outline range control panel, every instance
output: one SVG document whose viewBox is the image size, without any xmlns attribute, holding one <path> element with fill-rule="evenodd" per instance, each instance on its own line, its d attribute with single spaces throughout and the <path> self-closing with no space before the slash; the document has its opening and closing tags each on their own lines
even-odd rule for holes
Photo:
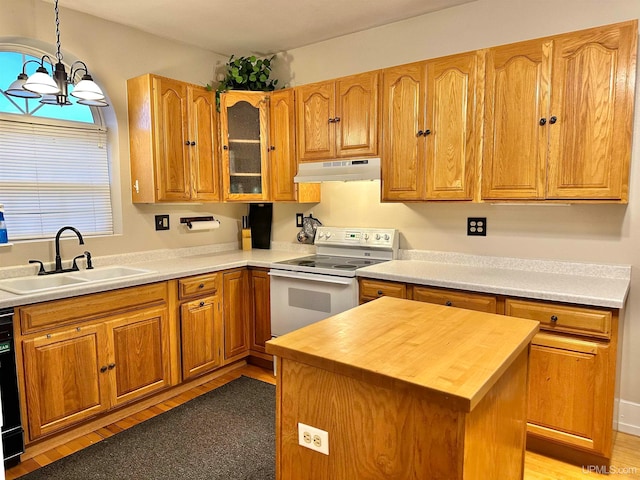
<svg viewBox="0 0 640 480">
<path fill-rule="evenodd" d="M 394 251 L 398 249 L 399 236 L 396 229 L 356 228 L 330 227 L 320 226 L 317 229 L 314 243 L 319 246 L 327 246 L 329 245 L 339 247 L 356 248 L 360 247 Z"/>
</svg>

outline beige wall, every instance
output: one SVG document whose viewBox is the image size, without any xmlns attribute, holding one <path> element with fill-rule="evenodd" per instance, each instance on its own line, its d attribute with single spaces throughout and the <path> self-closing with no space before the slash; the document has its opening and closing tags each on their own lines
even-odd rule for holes
<svg viewBox="0 0 640 480">
<path fill-rule="evenodd" d="M 274 212 L 274 241 L 295 241 L 295 211 L 312 212 L 327 225 L 397 227 L 401 233 L 401 247 L 520 257 L 630 264 L 640 268 L 640 129 L 636 129 L 629 205 L 547 206 L 509 206 L 466 204 L 380 204 L 378 182 L 322 185 L 323 203 L 314 206 L 276 205 Z M 126 78 L 150 72 L 200 84 L 209 83 L 217 66 L 227 60 L 214 53 L 151 36 L 132 29 L 61 8 L 61 41 L 67 58 L 84 59 L 95 78 L 106 91 L 113 109 L 106 113 L 112 135 L 114 174 L 121 191 L 116 194 L 117 211 L 122 211 L 120 237 L 88 239 L 86 247 L 96 256 L 135 251 L 237 241 L 239 217 L 247 211 L 245 205 L 159 206 L 135 206 L 131 205 L 126 106 Z M 633 0 L 537 0 L 480 0 L 454 8 L 287 52 L 281 55 L 276 77 L 283 83 L 294 85 L 465 51 L 640 17 L 640 2 Z M 0 43 L 14 37 L 48 44 L 51 53 L 54 40 L 52 4 L 38 0 L 1 0 L 0 5 Z M 640 283 L 634 277 L 625 317 L 620 398 L 640 404 L 640 287 Z M 24 243 L 0 250 L 0 266 L 24 265 L 29 258 L 52 259 L 51 241 Z M 223 220 L 221 230 L 186 234 L 176 226 L 180 215 L 209 211 Z M 477 238 L 465 236 L 466 216 L 487 216 L 489 236 Z M 170 213 L 173 228 L 168 232 L 154 232 L 153 215 L 161 213 Z M 77 250 L 69 242 L 63 252 L 66 259 Z"/>
<path fill-rule="evenodd" d="M 121 236 L 86 239 L 86 246 L 95 257 L 125 252 L 230 242 L 238 240 L 238 221 L 246 211 L 246 205 L 150 205 L 134 206 L 131 202 L 127 116 L 126 79 L 146 73 L 154 73 L 202 85 L 213 82 L 215 68 L 227 58 L 202 49 L 164 39 L 94 17 L 61 8 L 60 13 L 61 42 L 65 61 L 69 63 L 74 59 L 83 60 L 96 80 L 107 94 L 111 108 L 104 111 L 110 135 L 110 158 L 113 166 L 115 211 Z M 55 53 L 55 24 L 53 4 L 39 0 L 1 0 L 0 5 L 0 43 L 25 43 L 44 50 L 51 54 Z M 53 257 L 52 241 L 18 243 L 12 247 L 0 249 L 0 266 L 23 265 L 32 258 L 50 261 Z M 221 220 L 221 228 L 214 231 L 186 233 L 184 229 L 178 227 L 180 216 L 198 215 L 205 212 L 212 213 Z M 154 225 L 154 214 L 170 214 L 171 231 L 155 232 Z M 67 259 L 82 251 L 75 241 L 63 242 L 63 258 Z"/>
<path fill-rule="evenodd" d="M 622 348 L 620 398 L 640 404 L 640 302 L 640 284 L 635 269 L 640 267 L 640 122 L 640 107 L 636 110 L 629 205 L 509 206 L 477 204 L 380 204 L 379 182 L 322 184 L 322 204 L 304 210 L 294 206 L 276 206 L 274 232 L 276 240 L 292 239 L 296 232 L 294 217 L 296 211 L 310 211 L 326 225 L 394 227 L 401 231 L 401 248 L 407 248 L 463 252 L 476 254 L 566 260 L 585 262 L 629 264 L 633 266 L 633 279 L 627 307 Z M 640 2 L 628 0 L 567 0 L 561 1 L 480 0 L 424 16 L 286 52 L 282 57 L 292 73 L 282 71 L 278 74 L 292 85 L 297 85 L 429 58 L 632 19 L 640 18 Z M 487 216 L 488 237 L 466 237 L 466 216 Z"/>
</svg>

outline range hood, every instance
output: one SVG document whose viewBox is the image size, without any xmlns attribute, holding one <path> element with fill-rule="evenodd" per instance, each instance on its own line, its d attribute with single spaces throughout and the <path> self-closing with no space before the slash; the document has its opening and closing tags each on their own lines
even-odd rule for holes
<svg viewBox="0 0 640 480">
<path fill-rule="evenodd" d="M 313 183 L 331 181 L 344 181 L 375 180 L 380 179 L 381 158 L 368 158 L 366 159 L 338 160 L 330 160 L 315 162 L 300 162 L 298 166 L 298 174 L 294 178 L 294 183 Z"/>
</svg>

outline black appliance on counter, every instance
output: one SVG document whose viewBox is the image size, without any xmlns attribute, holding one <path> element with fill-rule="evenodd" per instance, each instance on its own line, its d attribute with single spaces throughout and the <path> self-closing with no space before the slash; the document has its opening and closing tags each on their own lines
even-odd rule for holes
<svg viewBox="0 0 640 480">
<path fill-rule="evenodd" d="M 271 230 L 273 210 L 273 204 L 269 203 L 260 203 L 258 204 L 250 204 L 249 209 L 249 221 L 251 232 L 252 248 L 263 249 L 270 249 L 271 237 Z"/>
<path fill-rule="evenodd" d="M 13 309 L 0 310 L 0 390 L 2 406 L 2 437 L 4 465 L 8 468 L 20 462 L 20 456 L 24 451 L 23 429 L 21 423 L 14 345 L 13 332 Z"/>
</svg>

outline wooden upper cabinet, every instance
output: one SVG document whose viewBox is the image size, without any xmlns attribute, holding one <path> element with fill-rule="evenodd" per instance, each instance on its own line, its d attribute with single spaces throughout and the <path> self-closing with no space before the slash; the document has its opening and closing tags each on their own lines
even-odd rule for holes
<svg viewBox="0 0 640 480">
<path fill-rule="evenodd" d="M 543 199 L 547 148 L 547 129 L 539 123 L 549 109 L 550 67 L 551 42 L 535 40 L 488 49 L 486 56 L 485 85 L 485 102 L 482 198 L 487 199 Z"/>
<path fill-rule="evenodd" d="M 481 93 L 478 75 L 478 65 L 483 58 L 478 52 L 471 52 L 430 61 L 427 64 L 426 98 L 427 103 L 424 133 L 426 152 L 426 198 L 432 200 L 473 200 L 476 188 L 476 171 L 479 154 L 480 129 L 478 99 Z"/>
<path fill-rule="evenodd" d="M 223 175 L 222 173 L 223 197 L 224 201 L 268 201 L 270 196 L 268 156 L 269 140 L 269 95 L 265 92 L 237 91 L 233 90 L 221 94 L 220 113 Z"/>
<path fill-rule="evenodd" d="M 216 161 L 217 149 L 217 123 L 214 94 L 202 87 L 163 77 L 148 74 L 127 80 L 130 148 L 132 181 L 132 203 L 174 202 L 179 201 L 218 201 L 220 197 L 219 188 L 219 169 Z"/>
<path fill-rule="evenodd" d="M 270 93 L 270 119 L 269 124 L 270 130 L 269 161 L 271 184 L 271 200 L 281 202 L 319 202 L 321 197 L 320 184 L 303 183 L 299 184 L 294 183 L 294 178 L 297 173 L 295 113 L 295 95 L 293 89 L 285 89 Z"/>
<path fill-rule="evenodd" d="M 303 162 L 335 158 L 364 157 L 378 155 L 378 94 L 379 72 L 374 71 L 329 81 L 300 86 L 296 90 L 298 137 L 298 160 Z"/>
<path fill-rule="evenodd" d="M 549 171 L 547 183 L 547 197 L 554 199 L 591 198 L 627 201 L 632 130 L 637 46 L 637 20 L 560 36 L 555 39 L 554 46 L 550 117 L 557 119 L 555 124 L 549 125 L 550 144 Z"/>
<path fill-rule="evenodd" d="M 383 70 L 382 91 L 382 200 L 396 200 L 405 201 L 420 200 L 424 198 L 425 186 L 424 137 L 417 132 L 424 131 L 425 119 L 425 63 L 416 63 Z"/>
<path fill-rule="evenodd" d="M 383 200 L 413 201 L 418 200 L 472 200 L 475 194 L 476 173 L 479 145 L 478 98 L 479 94 L 478 65 L 483 57 L 475 52 L 458 55 L 386 69 L 383 73 L 383 143 L 382 194 Z"/>
<path fill-rule="evenodd" d="M 299 86 L 296 94 L 297 100 L 298 150 L 298 161 L 312 161 L 329 158 L 335 158 L 335 131 L 332 121 L 335 117 L 335 83 L 332 81 Z"/>
<path fill-rule="evenodd" d="M 336 145 L 335 153 L 337 157 L 374 156 L 378 153 L 378 94 L 379 72 L 375 71 L 357 75 L 349 76 L 336 81 L 336 103 L 334 120 Z"/>
<path fill-rule="evenodd" d="M 635 60 L 637 53 L 637 20 L 489 49 L 486 60 L 486 102 L 485 106 L 482 197 L 486 200 L 590 200 L 627 202 L 629 177 L 635 83 Z"/>
<path fill-rule="evenodd" d="M 220 181 L 219 170 L 216 157 L 218 151 L 217 138 L 217 119 L 215 95 L 203 88 L 190 87 L 188 91 L 188 96 L 190 108 L 189 134 L 191 158 L 192 199 L 206 201 L 220 201 Z"/>
</svg>

